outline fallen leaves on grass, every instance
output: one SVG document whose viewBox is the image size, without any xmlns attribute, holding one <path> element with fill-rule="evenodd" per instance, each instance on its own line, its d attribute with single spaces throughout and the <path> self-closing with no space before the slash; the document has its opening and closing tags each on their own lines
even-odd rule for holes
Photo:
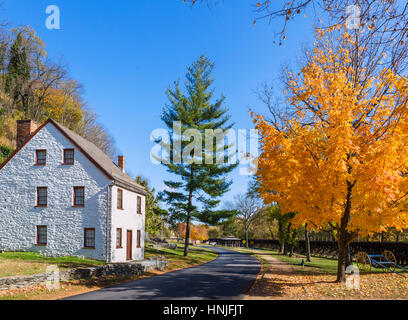
<svg viewBox="0 0 408 320">
<path fill-rule="evenodd" d="M 408 279 L 395 274 L 386 273 L 361 274 L 359 281 L 360 289 L 350 289 L 344 284 L 335 282 L 337 276 L 329 274 L 307 273 L 275 258 L 263 256 L 264 262 L 263 272 L 258 278 L 255 284 L 246 298 L 247 299 L 300 300 L 362 300 L 376 299 L 385 300 L 403 300 L 408 299 Z"/>
</svg>

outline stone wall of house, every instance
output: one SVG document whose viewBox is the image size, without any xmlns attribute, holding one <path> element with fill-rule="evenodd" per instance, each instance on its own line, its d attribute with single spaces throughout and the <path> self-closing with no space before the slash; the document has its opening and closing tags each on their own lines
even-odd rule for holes
<svg viewBox="0 0 408 320">
<path fill-rule="evenodd" d="M 47 256 L 76 256 L 106 261 L 106 248 L 108 187 L 112 182 L 83 154 L 77 149 L 56 129 L 52 123 L 48 123 L 43 129 L 22 148 L 0 172 L 0 250 L 11 251 L 35 251 Z M 73 207 L 73 187 L 85 187 L 85 208 Z M 36 187 L 48 187 L 48 206 L 44 208 L 36 207 Z M 84 228 L 95 228 L 95 249 L 84 249 Z M 47 227 L 47 234 L 48 242 L 46 246 L 36 246 L 36 229 L 38 225 Z M 75 166 L 63 165 L 63 149 L 75 149 Z M 36 150 L 47 150 L 47 160 L 45 166 L 35 166 Z"/>
<path fill-rule="evenodd" d="M 137 262 L 109 264 L 100 267 L 78 268 L 60 271 L 58 277 L 60 281 L 65 281 L 82 279 L 101 278 L 109 276 L 113 276 L 128 277 L 140 275 L 155 269 L 162 270 L 168 266 L 168 260 L 152 259 Z M 51 273 L 44 273 L 30 276 L 19 276 L 0 278 L 0 290 L 4 290 L 29 287 L 33 287 L 42 285 L 46 285 L 48 281 L 55 281 L 55 274 Z"/>
</svg>

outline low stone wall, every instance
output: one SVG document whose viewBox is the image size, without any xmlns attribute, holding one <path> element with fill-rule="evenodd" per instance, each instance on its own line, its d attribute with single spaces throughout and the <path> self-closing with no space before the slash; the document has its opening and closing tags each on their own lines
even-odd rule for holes
<svg viewBox="0 0 408 320">
<path fill-rule="evenodd" d="M 2 278 L 0 278 L 0 290 L 4 290 L 45 285 L 50 281 L 55 281 L 56 276 L 61 281 L 77 280 L 81 279 L 102 278 L 108 276 L 120 276 L 125 277 L 136 276 L 155 269 L 162 270 L 167 267 L 169 261 L 157 259 L 150 259 L 137 262 L 121 263 L 109 264 L 100 267 L 76 268 L 59 271 L 59 274 L 54 272 L 38 274 L 30 276 L 17 276 Z"/>
<path fill-rule="evenodd" d="M 169 249 L 173 249 L 173 250 L 177 249 L 177 243 L 171 243 L 155 241 L 149 240 L 151 241 L 146 242 L 146 246 L 150 248 L 159 249 L 167 248 Z"/>
</svg>

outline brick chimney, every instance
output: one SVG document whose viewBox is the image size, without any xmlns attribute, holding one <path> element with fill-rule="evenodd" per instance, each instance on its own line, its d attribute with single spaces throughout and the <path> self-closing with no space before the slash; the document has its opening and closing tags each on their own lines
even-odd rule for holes
<svg viewBox="0 0 408 320">
<path fill-rule="evenodd" d="M 122 172 L 125 172 L 125 157 L 123 156 L 118 156 L 118 165 L 120 169 L 121 167 Z"/>
<path fill-rule="evenodd" d="M 32 120 L 18 120 L 17 123 L 17 131 L 16 146 L 19 147 L 38 127 L 36 122 Z"/>
</svg>

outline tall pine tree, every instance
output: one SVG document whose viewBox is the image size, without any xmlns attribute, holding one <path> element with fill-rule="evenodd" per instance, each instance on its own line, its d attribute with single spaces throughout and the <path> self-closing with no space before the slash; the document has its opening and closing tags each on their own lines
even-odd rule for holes
<svg viewBox="0 0 408 320">
<path fill-rule="evenodd" d="M 222 130 L 223 134 L 234 125 L 229 123 L 230 117 L 227 113 L 227 109 L 223 107 L 224 95 L 212 102 L 213 91 L 210 87 L 215 81 L 210 77 L 215 65 L 203 55 L 188 68 L 185 82 L 186 94 L 183 94 L 178 81 L 174 83 L 174 87 L 167 90 L 167 95 L 171 104 L 165 107 L 161 118 L 168 128 L 170 133 L 170 144 L 169 148 L 171 161 L 164 164 L 169 172 L 180 177 L 177 181 L 164 181 L 167 188 L 161 194 L 161 198 L 169 204 L 169 211 L 172 220 L 182 221 L 186 223 L 185 246 L 184 255 L 188 256 L 191 217 L 196 218 L 203 222 L 213 224 L 217 223 L 220 219 L 229 217 L 233 213 L 226 210 L 220 211 L 214 210 L 220 202 L 219 198 L 228 191 L 232 181 L 227 180 L 226 175 L 235 168 L 238 164 L 229 164 L 225 151 L 228 146 L 224 146 L 224 139 L 218 145 L 214 136 L 212 140 L 213 146 L 211 150 L 206 149 L 205 136 L 206 130 Z M 173 130 L 175 123 L 179 124 L 181 136 L 190 136 L 191 129 L 198 130 L 203 138 L 199 141 L 193 140 L 200 148 L 191 149 L 191 139 L 174 139 Z M 220 154 L 224 162 L 215 161 Z M 182 160 L 179 155 L 183 155 Z"/>
</svg>

